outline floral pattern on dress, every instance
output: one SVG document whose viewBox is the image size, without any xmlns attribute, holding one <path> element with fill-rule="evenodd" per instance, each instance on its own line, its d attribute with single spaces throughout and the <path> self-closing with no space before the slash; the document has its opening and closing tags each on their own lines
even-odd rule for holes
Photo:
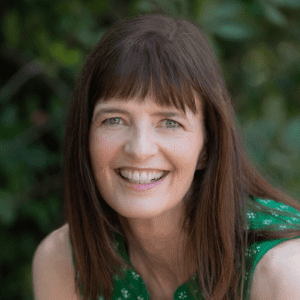
<svg viewBox="0 0 300 300">
<path fill-rule="evenodd" d="M 275 212 L 271 212 L 268 217 L 260 212 L 256 212 L 250 211 L 246 213 L 247 217 L 247 229 L 259 229 L 274 224 L 279 224 L 279 228 L 283 230 L 287 228 L 292 228 L 295 223 L 300 224 L 300 213 L 293 208 L 282 203 L 277 202 L 273 200 L 254 199 L 265 206 L 271 207 L 280 212 L 289 212 L 294 215 L 290 217 L 280 215 Z M 113 293 L 113 300 L 149 300 L 149 295 L 142 277 L 133 269 L 126 270 L 126 277 L 123 279 L 117 274 L 113 276 L 115 289 Z M 264 241 L 255 243 L 248 247 L 245 254 L 246 264 L 252 260 L 253 263 L 251 273 L 246 269 L 245 276 L 245 288 L 249 280 L 251 284 L 254 271 L 256 266 L 265 253 L 269 251 L 272 248 L 289 239 L 277 239 L 279 240 Z M 188 288 L 185 283 L 176 290 L 174 296 L 174 300 L 189 300 Z M 120 254 L 125 260 L 130 261 L 127 253 L 121 236 L 116 235 L 116 246 Z M 204 299 L 203 294 L 196 289 L 192 290 L 197 298 L 195 298 L 200 300 Z M 197 286 L 197 273 L 190 280 L 191 286 Z M 281 221 L 281 220 L 276 217 L 280 216 L 287 224 L 280 224 Z M 98 300 L 104 300 L 103 296 L 99 296 Z"/>
</svg>

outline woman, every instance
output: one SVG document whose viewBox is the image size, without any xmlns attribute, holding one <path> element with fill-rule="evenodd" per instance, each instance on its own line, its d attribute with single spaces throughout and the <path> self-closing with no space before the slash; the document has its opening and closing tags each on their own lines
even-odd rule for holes
<svg viewBox="0 0 300 300">
<path fill-rule="evenodd" d="M 66 126 L 64 156 L 65 180 L 65 201 L 68 223 L 50 235 L 43 241 L 36 252 L 33 264 L 34 287 L 36 300 L 42 299 L 45 293 L 51 299 L 114 299 L 249 299 L 254 300 L 268 289 L 261 289 L 260 278 L 265 278 L 268 263 L 280 243 L 284 250 L 300 236 L 300 204 L 284 193 L 272 187 L 258 172 L 249 159 L 238 130 L 231 101 L 217 61 L 204 34 L 194 23 L 160 14 L 152 14 L 121 21 L 110 29 L 96 45 L 88 57 L 79 78 L 72 97 Z M 48 272 L 43 281 L 43 269 Z"/>
</svg>

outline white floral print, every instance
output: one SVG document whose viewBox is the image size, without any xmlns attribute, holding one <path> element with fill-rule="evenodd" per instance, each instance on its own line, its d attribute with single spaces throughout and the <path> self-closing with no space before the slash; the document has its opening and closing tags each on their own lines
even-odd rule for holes
<svg viewBox="0 0 300 300">
<path fill-rule="evenodd" d="M 282 203 L 277 202 L 273 200 L 255 199 L 256 201 L 268 207 L 275 209 L 279 213 L 271 212 L 267 218 L 265 213 L 249 211 L 246 213 L 247 217 L 247 229 L 260 229 L 266 227 L 276 223 L 280 229 L 293 228 L 293 224 L 300 224 L 300 213 L 293 208 Z M 126 270 L 126 277 L 123 279 L 117 274 L 113 276 L 115 287 L 113 294 L 113 300 L 149 300 L 149 295 L 144 282 L 140 275 L 134 269 Z M 287 239 L 279 239 L 255 243 L 248 247 L 245 254 L 246 262 L 252 262 L 252 268 L 250 273 L 248 269 L 245 272 L 245 286 L 252 280 L 253 274 L 256 266 L 265 253 L 277 245 L 286 240 Z M 131 265 L 121 236 L 116 234 L 116 242 L 115 244 L 121 256 Z M 180 300 L 184 299 L 189 300 L 188 287 L 184 284 L 175 291 L 174 300 Z M 198 286 L 197 281 L 197 273 L 188 281 L 194 285 Z M 290 217 L 280 215 L 281 212 L 289 212 L 294 215 Z M 195 295 L 201 300 L 203 299 L 197 290 L 193 290 Z M 104 296 L 100 296 L 98 300 L 104 300 Z M 74 256 L 73 259 L 75 264 Z"/>
</svg>

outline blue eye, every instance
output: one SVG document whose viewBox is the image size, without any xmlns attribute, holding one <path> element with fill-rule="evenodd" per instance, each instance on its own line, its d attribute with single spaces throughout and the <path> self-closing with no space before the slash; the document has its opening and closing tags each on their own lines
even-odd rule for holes
<svg viewBox="0 0 300 300">
<path fill-rule="evenodd" d="M 119 119 L 121 118 L 113 117 L 115 118 L 110 118 L 103 121 L 102 124 L 106 124 L 107 122 L 107 121 Z M 110 122 L 109 122 L 108 126 L 111 125 L 120 125 L 118 124 L 114 124 Z"/>
<path fill-rule="evenodd" d="M 112 117 L 114 118 L 109 118 L 103 121 L 102 124 L 106 125 L 107 126 L 112 126 L 121 125 L 123 124 L 116 123 L 112 123 L 111 120 L 123 119 L 119 117 Z M 162 121 L 172 122 L 174 124 L 175 122 L 175 126 L 173 125 L 172 127 L 166 128 L 169 129 L 177 129 L 183 126 L 178 122 L 170 119 L 166 119 Z"/>
<path fill-rule="evenodd" d="M 165 121 L 170 121 L 174 123 L 175 123 L 176 126 L 176 124 L 180 126 L 182 125 L 180 124 L 176 121 L 168 119 L 164 120 Z M 169 129 L 175 129 L 178 127 L 172 127 Z"/>
</svg>

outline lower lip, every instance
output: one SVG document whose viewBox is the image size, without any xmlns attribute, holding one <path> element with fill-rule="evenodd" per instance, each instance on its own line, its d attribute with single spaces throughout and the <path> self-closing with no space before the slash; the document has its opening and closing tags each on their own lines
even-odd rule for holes
<svg viewBox="0 0 300 300">
<path fill-rule="evenodd" d="M 158 181 L 152 183 L 146 184 L 138 184 L 129 182 L 122 178 L 118 172 L 120 171 L 118 170 L 116 171 L 117 175 L 121 180 L 122 183 L 126 184 L 126 186 L 135 190 L 142 191 L 146 190 L 151 189 L 159 185 L 165 180 L 169 173 L 169 172 L 163 177 Z"/>
</svg>

